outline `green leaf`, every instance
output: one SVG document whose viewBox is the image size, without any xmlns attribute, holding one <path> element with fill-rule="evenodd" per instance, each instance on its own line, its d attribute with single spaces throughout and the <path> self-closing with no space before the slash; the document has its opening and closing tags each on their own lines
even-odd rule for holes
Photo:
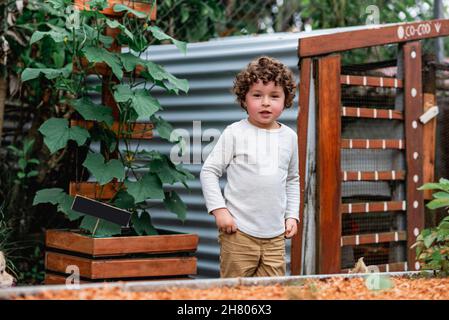
<svg viewBox="0 0 449 320">
<path fill-rule="evenodd" d="M 151 77 L 156 81 L 161 81 L 166 80 L 173 85 L 176 89 L 180 89 L 186 93 L 188 92 L 189 88 L 188 80 L 183 79 L 179 79 L 174 76 L 168 72 L 161 66 L 157 64 L 150 61 L 145 61 L 145 65 L 147 68 L 147 70 Z M 167 87 L 168 90 L 171 87 Z"/>
<path fill-rule="evenodd" d="M 78 111 L 85 120 L 89 120 L 101 122 L 105 122 L 108 126 L 112 126 L 114 121 L 112 114 L 112 109 L 103 105 L 96 105 L 88 98 L 85 97 L 80 99 L 72 101 L 71 103 L 77 112 Z"/>
<path fill-rule="evenodd" d="M 428 208 L 433 210 L 436 209 L 444 207 L 449 207 L 449 198 L 442 198 L 438 199 L 435 199 L 430 202 L 426 205 Z"/>
<path fill-rule="evenodd" d="M 114 202 L 113 201 L 114 206 L 115 206 L 122 209 L 130 209 L 134 207 L 135 205 L 134 198 L 127 192 L 123 190 L 120 190 L 116 195 Z"/>
<path fill-rule="evenodd" d="M 88 131 L 86 129 L 76 126 L 69 128 L 68 121 L 67 119 L 57 118 L 51 118 L 46 121 L 40 126 L 39 131 L 44 137 L 44 141 L 47 146 L 52 154 L 57 151 L 63 148 L 67 145 L 68 140 L 74 140 L 79 146 L 83 145 L 90 136 Z"/>
<path fill-rule="evenodd" d="M 123 77 L 123 73 L 121 64 L 119 59 L 117 55 L 103 48 L 99 48 L 90 46 L 82 49 L 83 52 L 89 62 L 94 63 L 99 63 L 103 62 L 107 64 L 111 68 L 113 73 L 117 76 L 117 78 L 121 80 Z"/>
<path fill-rule="evenodd" d="M 50 203 L 54 205 L 58 205 L 58 211 L 65 213 L 69 219 L 69 220 L 73 221 L 78 219 L 84 215 L 73 210 L 71 208 L 73 201 L 73 197 L 67 194 L 60 188 L 51 188 L 47 189 L 44 189 L 37 191 L 33 201 L 33 206 L 43 203 Z"/>
<path fill-rule="evenodd" d="M 178 143 L 181 153 L 182 154 L 184 154 L 186 144 L 183 137 L 175 131 L 174 131 L 172 126 L 171 125 L 171 124 L 166 121 L 161 117 L 158 117 L 154 114 L 151 118 L 152 123 L 154 124 L 161 138 L 162 138 L 169 141 L 170 142 Z"/>
<path fill-rule="evenodd" d="M 145 65 L 147 61 L 140 58 L 130 53 L 124 53 L 119 56 L 122 63 L 124 67 L 127 72 L 131 72 L 132 71 L 139 65 L 145 66 Z"/>
<path fill-rule="evenodd" d="M 88 153 L 85 162 L 84 160 L 83 166 L 87 168 L 93 175 L 101 186 L 109 182 L 116 177 L 120 181 L 124 180 L 125 176 L 125 169 L 122 163 L 118 159 L 113 159 L 105 163 L 105 159 L 101 154 L 95 153 Z"/>
<path fill-rule="evenodd" d="M 38 41 L 39 41 L 46 36 L 50 37 L 54 42 L 59 43 L 64 41 L 64 37 L 68 36 L 68 32 L 64 33 L 53 31 L 41 32 L 43 31 L 35 31 L 32 36 L 30 41 L 30 45 Z"/>
<path fill-rule="evenodd" d="M 189 172 L 185 170 L 179 165 L 179 167 L 175 166 L 168 157 L 164 155 L 160 155 L 158 158 L 152 159 L 149 163 L 148 167 L 152 173 L 156 173 L 162 182 L 163 183 L 173 184 L 177 182 L 181 182 L 185 185 L 186 180 L 190 179 L 194 179 L 194 176 L 189 173 Z"/>
<path fill-rule="evenodd" d="M 434 232 L 429 235 L 425 237 L 424 238 L 424 244 L 426 248 L 430 248 L 430 247 L 436 239 L 437 238 L 437 234 Z"/>
<path fill-rule="evenodd" d="M 434 198 L 439 199 L 449 198 L 449 193 L 442 191 L 435 193 L 433 195 Z"/>
<path fill-rule="evenodd" d="M 167 209 L 176 214 L 179 219 L 184 222 L 186 218 L 186 214 L 187 208 L 185 204 L 179 196 L 175 191 L 170 191 L 172 192 L 166 192 L 165 194 L 165 198 L 163 202 Z"/>
<path fill-rule="evenodd" d="M 142 202 L 149 198 L 154 199 L 164 199 L 164 193 L 162 188 L 162 184 L 158 177 L 154 174 L 149 173 L 144 175 L 141 179 L 135 182 L 129 181 L 130 180 L 125 181 L 125 185 L 129 194 L 134 198 L 136 203 Z"/>
<path fill-rule="evenodd" d="M 161 107 L 157 99 L 153 98 L 148 92 L 147 90 L 143 89 L 139 89 L 134 91 L 134 96 L 132 100 L 132 107 L 136 112 L 140 118 L 148 118 L 150 117 L 161 108 Z"/>
<path fill-rule="evenodd" d="M 92 236 L 97 238 L 104 237 L 112 237 L 110 236 L 121 234 L 121 226 L 108 221 L 91 216 L 86 215 L 83 219 L 80 225 L 81 229 L 89 231 L 92 235 Z"/>
<path fill-rule="evenodd" d="M 184 54 L 186 54 L 187 49 L 187 45 L 185 42 L 177 40 L 166 34 L 159 28 L 156 26 L 149 26 L 147 29 L 152 33 L 155 38 L 162 41 L 163 40 L 169 40 Z"/>
<path fill-rule="evenodd" d="M 132 33 L 123 25 L 117 21 L 115 20 L 106 19 L 106 22 L 109 27 L 114 29 L 117 28 L 118 28 L 126 34 L 130 39 L 134 39 L 134 37 Z"/>
<path fill-rule="evenodd" d="M 125 5 L 121 4 L 115 4 L 113 8 L 114 11 L 116 12 L 120 12 L 127 11 L 127 12 L 132 14 L 139 18 L 146 18 L 148 17 L 146 13 L 132 9 Z"/>
<path fill-rule="evenodd" d="M 39 171 L 33 170 L 27 173 L 26 177 L 30 178 L 33 177 L 38 176 L 39 173 L 37 172 Z"/>
<path fill-rule="evenodd" d="M 140 218 L 137 213 L 134 213 L 131 218 L 132 225 L 135 231 L 140 235 L 157 235 L 158 233 L 157 231 L 152 224 L 150 215 L 145 211 L 144 211 L 140 213 Z"/>
<path fill-rule="evenodd" d="M 129 85 L 123 84 L 119 84 L 121 85 L 117 85 L 113 88 L 115 89 L 114 93 L 114 97 L 116 101 L 116 102 L 121 103 L 127 102 L 131 99 L 132 99 L 134 95 Z"/>
<path fill-rule="evenodd" d="M 44 74 L 45 77 L 50 80 L 54 79 L 60 76 L 67 78 L 70 74 L 72 70 L 72 64 L 68 64 L 70 65 L 67 65 L 63 68 L 56 69 L 46 68 L 26 68 L 21 74 L 21 78 L 22 82 L 25 82 L 37 78 L 41 75 L 39 74 Z"/>
</svg>

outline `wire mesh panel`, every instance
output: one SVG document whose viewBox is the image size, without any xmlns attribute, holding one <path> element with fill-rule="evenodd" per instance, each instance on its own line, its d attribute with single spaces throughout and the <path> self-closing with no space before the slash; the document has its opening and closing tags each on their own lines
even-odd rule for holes
<svg viewBox="0 0 449 320">
<path fill-rule="evenodd" d="M 406 261 L 406 218 L 405 193 L 406 163 L 404 154 L 405 144 L 403 113 L 401 100 L 402 92 L 402 81 L 394 77 L 374 76 L 368 71 L 341 75 L 341 137 L 342 141 L 341 158 L 342 181 L 341 192 L 342 245 L 341 258 L 341 269 L 345 271 L 353 267 L 362 256 L 366 265 L 382 266 L 382 269 L 388 271 L 389 267 Z"/>
</svg>

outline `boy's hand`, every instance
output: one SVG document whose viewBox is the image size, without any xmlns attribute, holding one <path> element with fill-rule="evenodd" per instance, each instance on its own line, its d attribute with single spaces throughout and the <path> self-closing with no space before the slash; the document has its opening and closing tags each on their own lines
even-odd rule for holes
<svg viewBox="0 0 449 320">
<path fill-rule="evenodd" d="M 225 232 L 229 234 L 233 233 L 237 231 L 237 226 L 234 219 L 229 212 L 227 208 L 218 208 L 220 209 L 213 210 L 212 213 L 215 216 L 216 220 L 216 224 L 219 230 Z"/>
<path fill-rule="evenodd" d="M 286 229 L 285 234 L 285 238 L 289 239 L 293 237 L 297 232 L 297 220 L 293 218 L 287 218 L 285 222 Z"/>
</svg>

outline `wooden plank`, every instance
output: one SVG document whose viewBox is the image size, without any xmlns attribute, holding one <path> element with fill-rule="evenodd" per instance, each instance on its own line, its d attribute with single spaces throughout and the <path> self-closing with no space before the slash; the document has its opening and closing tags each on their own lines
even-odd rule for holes
<svg viewBox="0 0 449 320">
<path fill-rule="evenodd" d="M 47 270 L 62 273 L 66 273 L 66 267 L 70 265 L 74 265 L 78 266 L 80 272 L 80 276 L 89 279 L 103 279 L 126 278 L 166 276 L 175 276 L 196 274 L 197 270 L 197 258 L 188 256 L 178 257 L 152 258 L 116 259 L 107 259 L 95 260 L 59 253 L 47 251 L 45 259 L 45 266 Z"/>
<path fill-rule="evenodd" d="M 405 149 L 405 141 L 400 139 L 341 139 L 341 145 L 342 149 Z"/>
<path fill-rule="evenodd" d="M 291 242 L 291 275 L 300 275 L 302 272 L 302 245 L 304 222 L 305 184 L 307 153 L 309 107 L 310 91 L 310 84 L 312 60 L 308 58 L 301 60 L 299 95 L 299 110 L 297 120 L 298 143 L 299 163 L 300 187 L 300 211 L 299 215 L 300 219 L 298 226 L 298 233 L 293 238 Z"/>
<path fill-rule="evenodd" d="M 403 120 L 403 113 L 400 111 L 389 109 L 362 108 L 352 107 L 342 107 L 342 117 L 350 117 L 363 118 L 378 119 L 401 120 Z"/>
<path fill-rule="evenodd" d="M 358 48 L 362 48 L 395 43 L 400 43 L 414 40 L 440 37 L 449 35 L 449 19 L 438 19 L 436 20 L 422 21 L 407 23 L 400 23 L 391 25 L 377 26 L 368 26 L 360 30 L 337 32 L 306 37 L 299 39 L 298 48 L 298 53 L 299 57 L 307 57 L 320 55 L 328 53 L 334 53 Z"/>
<path fill-rule="evenodd" d="M 406 211 L 406 201 L 387 201 L 383 202 L 374 202 L 352 203 L 346 203 L 341 205 L 341 212 L 344 214 L 362 213 L 377 212 L 401 211 Z"/>
<path fill-rule="evenodd" d="M 112 280 L 115 281 L 136 282 L 140 282 L 144 281 L 146 282 L 161 281 L 165 281 L 188 280 L 194 280 L 194 278 L 190 276 L 178 276 L 174 277 L 147 277 L 132 279 L 125 279 L 127 278 L 119 279 Z M 45 273 L 44 285 L 51 285 L 66 284 L 66 277 L 69 275 L 62 275 L 53 273 L 47 270 Z M 88 280 L 84 279 L 80 279 L 79 282 L 80 284 L 87 283 L 110 282 L 106 279 Z"/>
<path fill-rule="evenodd" d="M 378 87 L 401 88 L 404 86 L 402 80 L 396 78 L 388 77 L 361 76 L 347 75 L 341 75 L 340 80 L 341 84 L 345 85 L 358 86 Z"/>
<path fill-rule="evenodd" d="M 134 139 L 140 139 L 147 140 L 153 138 L 153 133 L 154 125 L 151 123 L 135 123 L 127 124 L 122 128 L 120 128 L 120 123 L 117 121 L 115 121 L 110 129 L 118 135 L 119 130 L 122 134 L 118 137 L 121 138 L 128 137 Z M 94 125 L 94 121 L 76 120 L 71 120 L 70 122 L 71 126 L 79 126 L 87 129 L 91 129 Z"/>
<path fill-rule="evenodd" d="M 409 42 L 403 46 L 404 62 L 404 86 L 405 128 L 405 139 L 411 143 L 407 144 L 406 155 L 407 176 L 406 185 L 407 215 L 407 241 L 408 262 L 412 270 L 419 270 L 419 265 L 416 261 L 415 250 L 409 249 L 415 242 L 418 235 L 424 227 L 424 201 L 423 192 L 416 189 L 422 184 L 423 178 L 423 127 L 419 119 L 422 112 L 423 105 L 422 88 L 422 77 L 421 46 L 420 42 Z"/>
<path fill-rule="evenodd" d="M 342 171 L 342 181 L 388 181 L 405 180 L 406 171 L 375 171 L 371 172 L 355 171 Z"/>
<path fill-rule="evenodd" d="M 106 15 L 113 17 L 120 17 L 125 14 L 122 12 L 115 12 L 112 7 L 116 4 L 124 4 L 129 7 L 137 11 L 143 12 L 149 14 L 151 20 L 156 20 L 157 8 L 156 1 L 154 1 L 154 9 L 151 8 L 151 4 L 147 2 L 135 1 L 113 0 L 108 0 L 108 7 L 100 12 Z M 90 9 L 89 4 L 90 0 L 74 0 L 74 6 L 81 10 L 85 10 L 89 11 Z M 135 18 L 134 14 L 129 16 L 131 16 Z"/>
<path fill-rule="evenodd" d="M 319 209 L 318 216 L 318 226 L 319 232 L 317 240 L 318 273 L 327 274 L 338 273 L 340 269 L 341 248 L 339 244 L 341 236 L 341 219 L 340 215 L 341 185 L 341 120 L 340 116 L 341 94 L 340 78 L 341 58 L 338 54 L 317 59 L 317 97 L 318 103 L 317 132 L 317 175 L 318 205 Z"/>
<path fill-rule="evenodd" d="M 408 263 L 406 262 L 398 262 L 394 263 L 386 264 L 374 265 L 370 265 L 366 267 L 377 267 L 380 273 L 381 272 L 399 272 L 408 271 Z M 342 269 L 342 273 L 347 273 L 352 269 Z"/>
<path fill-rule="evenodd" d="M 372 244 L 390 242 L 394 242 L 403 241 L 407 240 L 407 231 L 396 231 L 394 232 L 389 232 L 366 234 L 355 235 L 343 236 L 341 238 L 341 246 L 356 246 L 364 244 Z"/>
<path fill-rule="evenodd" d="M 109 66 L 105 63 L 99 62 L 101 63 L 89 63 L 89 61 L 85 58 L 81 58 L 80 63 L 81 67 L 85 70 L 87 74 L 97 74 L 103 76 L 108 76 L 112 75 L 112 72 Z M 133 72 L 125 72 L 124 70 L 124 74 L 131 76 L 131 75 L 135 77 L 140 77 L 141 73 L 145 71 L 145 67 L 141 65 L 137 65 Z M 77 65 L 75 63 L 74 65 L 74 72 L 78 72 L 80 71 Z"/>
<path fill-rule="evenodd" d="M 103 238 L 94 238 L 83 235 L 75 231 L 63 230 L 46 230 L 46 247 L 51 248 L 87 254 L 96 257 L 143 253 L 152 254 L 187 252 L 195 252 L 197 248 L 199 239 L 197 234 L 180 234 L 176 233 L 170 234 L 163 234 L 168 231 L 160 230 L 161 235 L 143 236 L 130 236 Z"/>
<path fill-rule="evenodd" d="M 112 199 L 119 190 L 123 183 L 114 182 L 116 183 L 109 183 L 102 186 L 95 182 L 70 182 L 69 189 L 69 194 L 73 196 L 77 195 L 81 195 L 92 199 L 103 200 L 107 200 Z"/>
<path fill-rule="evenodd" d="M 436 136 L 436 124 L 437 119 L 436 117 L 423 126 L 423 179 L 422 184 L 426 183 L 435 182 L 435 158 Z M 431 108 L 436 105 L 436 95 L 429 93 L 425 93 L 423 96 L 424 105 L 423 106 L 423 113 Z M 433 199 L 432 195 L 434 191 L 430 190 L 424 190 L 424 199 L 429 200 Z"/>
</svg>

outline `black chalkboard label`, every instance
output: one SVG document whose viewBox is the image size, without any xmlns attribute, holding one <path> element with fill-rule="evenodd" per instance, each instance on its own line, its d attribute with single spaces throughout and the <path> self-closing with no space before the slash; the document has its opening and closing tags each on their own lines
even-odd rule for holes
<svg viewBox="0 0 449 320">
<path fill-rule="evenodd" d="M 116 224 L 123 226 L 128 226 L 131 216 L 130 212 L 115 207 L 95 200 L 78 195 L 76 195 L 74 201 L 72 205 L 72 210 L 88 215 L 103 219 Z"/>
</svg>

